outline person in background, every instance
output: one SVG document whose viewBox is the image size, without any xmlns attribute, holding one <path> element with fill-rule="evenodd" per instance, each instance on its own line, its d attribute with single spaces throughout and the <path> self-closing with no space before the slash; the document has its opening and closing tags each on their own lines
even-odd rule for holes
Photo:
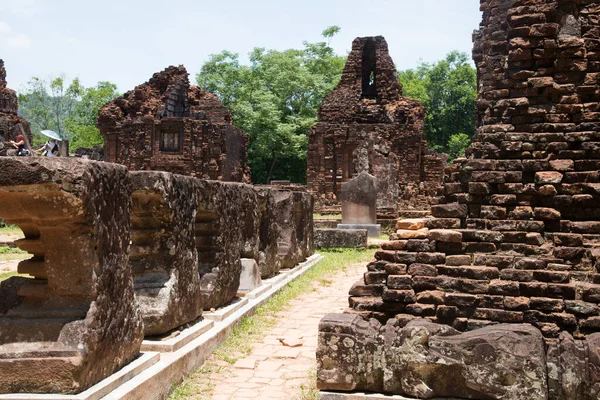
<svg viewBox="0 0 600 400">
<path fill-rule="evenodd" d="M 52 157 L 56 157 L 59 156 L 59 147 L 57 143 L 56 139 L 50 139 L 39 149 L 36 151 L 38 152 L 42 151 L 42 156 Z"/>
<path fill-rule="evenodd" d="M 23 135 L 18 135 L 16 141 L 10 141 L 11 145 L 13 145 L 17 150 L 17 156 L 27 156 L 31 155 L 28 149 L 26 148 L 25 139 Z"/>
</svg>

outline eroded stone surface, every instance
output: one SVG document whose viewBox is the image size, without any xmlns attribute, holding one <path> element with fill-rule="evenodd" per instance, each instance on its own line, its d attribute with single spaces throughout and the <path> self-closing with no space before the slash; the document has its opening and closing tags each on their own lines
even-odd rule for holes
<svg viewBox="0 0 600 400">
<path fill-rule="evenodd" d="M 22 228 L 25 237 L 16 244 L 33 255 L 31 259 L 21 262 L 18 268 L 20 273 L 32 275 L 35 279 L 11 278 L 2 284 L 0 305 L 0 393 L 20 392 L 39 393 L 78 393 L 113 373 L 136 357 L 139 352 L 143 335 L 142 319 L 134 295 L 131 270 L 128 261 L 130 233 L 131 185 L 125 168 L 119 165 L 69 159 L 2 157 L 0 161 L 0 217 Z"/>
<path fill-rule="evenodd" d="M 416 398 L 451 397 L 483 400 L 504 398 L 518 400 L 533 399 L 546 400 L 547 396 L 545 347 L 542 335 L 538 330 L 528 325 L 500 325 L 462 334 L 447 326 L 434 324 L 424 320 L 415 320 L 400 328 L 394 319 L 383 325 L 375 320 L 366 321 L 359 316 L 348 314 L 330 314 L 321 321 L 319 328 L 319 341 L 317 351 L 318 368 L 317 379 L 319 388 L 323 390 L 350 391 L 364 391 L 404 395 Z"/>
<path fill-rule="evenodd" d="M 195 230 L 195 220 L 198 207 L 198 194 L 193 178 L 161 172 L 140 172 L 130 172 L 133 188 L 132 196 L 133 202 L 131 225 L 132 242 L 129 257 L 134 277 L 134 287 L 144 320 L 144 331 L 146 336 L 163 334 L 177 327 L 194 320 L 201 315 L 202 309 L 200 291 L 200 278 L 198 272 Z"/>
<path fill-rule="evenodd" d="M 363 229 L 361 230 L 352 230 L 346 229 L 342 230 L 338 229 L 315 229 L 315 244 L 317 248 L 356 248 L 358 249 L 367 247 L 368 240 L 367 231 Z"/>
</svg>

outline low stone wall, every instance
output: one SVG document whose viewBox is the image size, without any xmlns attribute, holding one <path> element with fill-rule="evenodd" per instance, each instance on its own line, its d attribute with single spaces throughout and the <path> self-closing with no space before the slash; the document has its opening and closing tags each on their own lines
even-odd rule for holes
<svg viewBox="0 0 600 400">
<path fill-rule="evenodd" d="M 315 229 L 315 248 L 366 248 L 368 243 L 367 230 L 361 229 L 356 230 L 344 229 L 345 230 L 337 229 Z"/>
<path fill-rule="evenodd" d="M 272 277 L 283 267 L 295 266 L 314 252 L 312 196 L 279 189 L 258 190 L 249 185 L 205 180 L 162 172 L 128 172 L 123 166 L 73 158 L 32 158 L 2 157 L 0 163 L 0 217 L 22 229 L 25 237 L 16 244 L 34 257 L 19 264 L 19 272 L 35 278 L 14 277 L 0 283 L 0 393 L 78 393 L 115 372 L 138 355 L 143 336 L 164 334 L 198 318 L 204 310 L 216 309 L 231 302 L 240 287 L 241 258 L 254 258 Z M 270 259 L 260 258 L 265 249 L 272 249 Z"/>
</svg>

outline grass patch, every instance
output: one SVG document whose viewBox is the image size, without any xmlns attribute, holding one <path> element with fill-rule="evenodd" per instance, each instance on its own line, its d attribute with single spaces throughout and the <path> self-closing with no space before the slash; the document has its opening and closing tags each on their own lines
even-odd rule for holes
<svg viewBox="0 0 600 400">
<path fill-rule="evenodd" d="M 13 276 L 17 276 L 19 274 L 16 272 L 8 272 L 4 273 L 0 273 L 0 282 L 9 278 Z"/>
<path fill-rule="evenodd" d="M 279 313 L 289 308 L 289 303 L 301 295 L 318 290 L 317 283 L 323 286 L 330 286 L 334 282 L 329 278 L 337 272 L 346 270 L 351 264 L 370 261 L 373 257 L 374 250 L 338 249 L 318 250 L 325 257 L 302 276 L 289 284 L 262 306 L 257 309 L 254 315 L 243 318 L 239 324 L 233 330 L 225 342 L 213 352 L 211 359 L 207 364 L 189 376 L 180 384 L 176 386 L 170 397 L 171 400 L 210 398 L 211 393 L 207 384 L 210 374 L 215 371 L 211 369 L 221 361 L 232 365 L 239 359 L 250 354 L 257 339 L 263 336 L 265 331 L 276 324 Z M 309 400 L 314 397 L 304 397 Z M 209 397 L 197 397 L 201 395 Z"/>
<path fill-rule="evenodd" d="M 6 246 L 0 246 L 0 255 L 3 254 L 28 254 L 28 253 L 24 251 L 17 248 L 10 247 Z"/>
<path fill-rule="evenodd" d="M 317 377 L 316 370 L 312 369 L 308 372 L 308 377 L 310 381 L 309 385 L 304 385 L 303 383 L 300 387 L 302 391 L 298 400 L 319 400 L 319 392 L 317 388 L 317 381 L 316 383 Z"/>
<path fill-rule="evenodd" d="M 23 234 L 22 230 L 17 226 L 15 225 L 9 225 L 4 227 L 0 228 L 0 235 L 15 236 L 22 236 Z"/>
</svg>

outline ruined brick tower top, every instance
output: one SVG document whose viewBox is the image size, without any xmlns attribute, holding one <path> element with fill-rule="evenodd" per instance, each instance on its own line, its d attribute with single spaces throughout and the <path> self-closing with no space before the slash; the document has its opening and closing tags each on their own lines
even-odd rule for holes
<svg viewBox="0 0 600 400">
<path fill-rule="evenodd" d="M 374 176 L 378 183 L 377 207 L 380 215 L 396 217 L 400 198 L 407 191 L 408 185 L 419 185 L 423 182 L 430 182 L 435 189 L 440 186 L 447 157 L 428 150 L 424 139 L 425 109 L 419 101 L 402 96 L 402 86 L 398 80 L 396 68 L 389 54 L 386 40 L 382 36 L 355 38 L 339 84 L 324 100 L 319 110 L 318 121 L 309 134 L 309 150 L 307 160 L 307 184 L 316 197 L 316 209 L 321 212 L 335 212 L 339 205 L 342 184 L 364 171 Z"/>
<path fill-rule="evenodd" d="M 6 86 L 6 71 L 4 66 L 4 62 L 1 58 L 0 60 L 0 88 L 5 88 Z"/>
<path fill-rule="evenodd" d="M 117 120 L 132 119 L 143 116 L 151 116 L 159 120 L 167 117 L 182 118 L 189 118 L 197 120 L 206 120 L 213 123 L 231 123 L 231 113 L 214 94 L 205 91 L 194 85 L 190 85 L 187 71 L 184 66 L 171 66 L 161 72 L 155 73 L 149 81 L 124 94 L 124 95 L 102 107 L 99 113 L 98 125 L 102 126 L 115 124 Z"/>
<path fill-rule="evenodd" d="M 99 110 L 97 125 L 105 141 L 105 161 L 122 163 L 132 170 L 158 170 L 211 179 L 248 182 L 250 178 L 246 163 L 249 138 L 247 134 L 232 125 L 231 113 L 215 95 L 190 84 L 187 71 L 183 66 L 171 66 L 161 72 L 155 73 L 150 80 L 107 104 Z"/>
<path fill-rule="evenodd" d="M 419 115 L 424 116 L 424 109 L 417 101 L 402 97 L 402 88 L 398 80 L 396 68 L 389 54 L 387 42 L 383 36 L 357 38 L 353 41 L 352 50 L 349 55 L 339 84 L 324 100 L 319 111 L 319 122 L 366 122 L 394 122 L 386 112 L 392 110 L 392 104 L 401 100 L 411 103 L 411 106 L 419 108 Z"/>
<path fill-rule="evenodd" d="M 15 92 L 7 87 L 6 76 L 6 70 L 4 66 L 4 61 L 0 58 L 0 112 L 12 113 L 16 114 L 18 109 L 17 96 Z"/>
</svg>

